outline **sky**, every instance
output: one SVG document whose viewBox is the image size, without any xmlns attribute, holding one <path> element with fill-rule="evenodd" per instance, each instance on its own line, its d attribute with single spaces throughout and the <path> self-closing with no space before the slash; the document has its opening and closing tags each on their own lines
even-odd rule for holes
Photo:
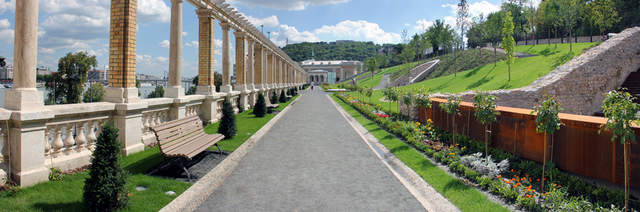
<svg viewBox="0 0 640 212">
<path fill-rule="evenodd" d="M 401 43 L 401 32 L 406 29 L 409 35 L 420 33 L 438 19 L 443 19 L 446 23 L 455 27 L 456 11 L 458 1 L 454 0 L 226 0 L 229 4 L 241 13 L 276 44 L 281 47 L 285 46 L 287 38 L 289 45 L 293 43 L 343 40 L 372 41 L 377 44 L 392 43 Z M 58 60 L 71 52 L 85 51 L 89 54 L 97 57 L 99 71 L 108 68 L 110 1 L 106 0 L 39 0 L 38 37 L 38 67 L 47 67 L 56 72 Z M 171 0 L 138 0 L 137 73 L 163 77 L 168 70 L 169 62 L 170 14 Z M 193 77 L 197 75 L 198 59 L 198 19 L 195 12 L 196 8 L 186 1 L 183 4 L 183 38 L 182 77 Z M 5 56 L 8 65 L 13 65 L 15 14 L 15 0 L 0 0 L 0 55 Z M 476 16 L 481 13 L 487 14 L 499 10 L 502 0 L 468 0 L 471 15 Z M 215 71 L 221 72 L 221 59 L 222 31 L 220 26 L 216 24 L 214 35 L 215 41 L 214 63 Z M 235 39 L 232 33 L 231 39 L 233 55 Z M 235 57 L 231 56 L 233 64 Z"/>
</svg>

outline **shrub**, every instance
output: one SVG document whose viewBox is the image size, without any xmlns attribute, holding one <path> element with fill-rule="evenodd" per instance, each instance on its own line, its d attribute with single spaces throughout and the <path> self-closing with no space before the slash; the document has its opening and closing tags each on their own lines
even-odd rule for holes
<svg viewBox="0 0 640 212">
<path fill-rule="evenodd" d="M 478 172 L 483 176 L 489 176 L 494 178 L 503 173 L 509 168 L 509 163 L 507 159 L 504 160 L 497 164 L 491 159 L 491 155 L 485 158 L 482 158 L 482 153 L 479 152 L 474 154 L 466 156 L 461 158 L 461 162 L 467 166 Z"/>
<path fill-rule="evenodd" d="M 59 168 L 55 167 L 51 167 L 50 169 L 49 178 L 50 181 L 54 181 L 61 180 L 62 178 L 62 172 Z"/>
<path fill-rule="evenodd" d="M 236 135 L 237 130 L 235 120 L 235 116 L 232 105 L 231 104 L 228 99 L 226 99 L 223 104 L 222 115 L 221 122 L 218 128 L 218 133 L 219 133 L 225 136 L 225 139 L 229 139 Z"/>
<path fill-rule="evenodd" d="M 477 177 L 476 181 L 481 187 L 486 188 L 490 186 L 494 179 L 488 176 L 484 176 L 486 177 Z"/>
<path fill-rule="evenodd" d="M 262 93 L 259 93 L 255 104 L 253 113 L 254 113 L 256 117 L 264 117 L 267 113 L 267 108 L 264 96 Z"/>
<path fill-rule="evenodd" d="M 475 171 L 470 169 L 466 169 L 464 174 L 465 178 L 469 179 L 473 181 L 475 181 L 478 176 L 479 176 L 478 172 Z"/>
<path fill-rule="evenodd" d="M 271 104 L 276 104 L 278 103 L 278 99 L 275 91 L 273 91 L 271 96 L 270 99 Z"/>
<path fill-rule="evenodd" d="M 121 145 L 118 140 L 118 130 L 114 125 L 112 121 L 106 123 L 100 135 L 97 139 L 96 149 L 93 153 L 93 157 L 89 169 L 89 177 L 85 181 L 83 199 L 84 204 L 86 208 L 92 211 L 111 211 L 121 209 L 125 207 L 129 200 L 129 194 L 125 187 L 127 175 L 121 164 Z"/>
<path fill-rule="evenodd" d="M 241 101 L 239 100 L 243 97 L 239 97 L 238 99 L 237 97 L 236 103 L 237 109 L 238 107 L 238 113 L 240 113 L 244 112 L 244 108 L 242 104 L 241 106 Z"/>
<path fill-rule="evenodd" d="M 280 104 L 281 103 L 285 103 L 287 100 L 284 90 L 282 91 L 281 91 L 279 99 Z"/>
</svg>

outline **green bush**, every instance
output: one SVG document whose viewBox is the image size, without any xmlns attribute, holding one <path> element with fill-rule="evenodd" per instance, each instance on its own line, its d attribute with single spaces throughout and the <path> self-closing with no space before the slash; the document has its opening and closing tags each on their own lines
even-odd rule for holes
<svg viewBox="0 0 640 212">
<path fill-rule="evenodd" d="M 477 176 L 476 181 L 481 187 L 485 188 L 488 188 L 491 184 L 493 181 L 493 179 L 491 177 L 487 176 L 483 177 L 478 177 Z"/>
<path fill-rule="evenodd" d="M 96 149 L 93 153 L 93 157 L 89 169 L 89 177 L 85 181 L 83 199 L 84 204 L 86 208 L 92 211 L 111 211 L 124 208 L 129 203 L 129 194 L 125 187 L 127 175 L 121 164 L 121 145 L 118 140 L 118 130 L 114 125 L 112 120 L 105 124 L 100 135 L 97 139 Z"/>
<path fill-rule="evenodd" d="M 271 96 L 270 99 L 271 104 L 276 104 L 278 103 L 278 99 L 275 91 L 273 91 Z"/>
<path fill-rule="evenodd" d="M 243 104 L 242 106 L 240 99 L 243 97 L 238 97 L 236 100 L 236 105 L 238 109 L 238 113 L 240 113 L 244 112 L 244 109 Z"/>
<path fill-rule="evenodd" d="M 472 169 L 467 169 L 464 174 L 465 178 L 469 179 L 470 180 L 475 181 L 478 176 L 479 176 L 478 172 L 471 170 Z"/>
<path fill-rule="evenodd" d="M 259 93 L 255 104 L 254 107 L 253 113 L 254 113 L 256 117 L 264 117 L 267 113 L 267 108 L 264 96 L 262 93 Z"/>
<path fill-rule="evenodd" d="M 235 119 L 235 115 L 233 109 L 233 107 L 227 98 L 223 103 L 222 116 L 219 127 L 218 128 L 218 133 L 219 133 L 225 136 L 225 139 L 230 139 L 234 136 L 236 135 L 237 129 Z"/>
<path fill-rule="evenodd" d="M 287 100 L 284 90 L 282 91 L 281 91 L 279 99 L 280 104 L 281 103 L 285 103 Z"/>
</svg>

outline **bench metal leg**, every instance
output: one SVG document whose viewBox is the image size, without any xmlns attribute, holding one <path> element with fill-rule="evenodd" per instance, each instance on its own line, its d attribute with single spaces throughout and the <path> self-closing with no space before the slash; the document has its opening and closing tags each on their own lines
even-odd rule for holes
<svg viewBox="0 0 640 212">
<path fill-rule="evenodd" d="M 187 175 L 189 181 L 191 181 L 191 176 L 187 168 L 181 163 L 177 162 L 173 160 L 165 160 L 162 164 L 158 166 L 154 172 L 156 172 L 163 167 L 163 166 L 167 164 L 171 164 L 176 165 L 182 168 Z"/>
<path fill-rule="evenodd" d="M 220 147 L 217 143 L 215 144 L 218 149 L 219 149 L 219 153 L 222 154 L 224 153 L 222 152 Z"/>
</svg>

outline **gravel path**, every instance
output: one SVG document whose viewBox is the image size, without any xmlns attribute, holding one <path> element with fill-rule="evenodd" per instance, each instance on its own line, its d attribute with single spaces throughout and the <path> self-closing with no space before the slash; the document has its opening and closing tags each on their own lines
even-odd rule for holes
<svg viewBox="0 0 640 212">
<path fill-rule="evenodd" d="M 239 162 L 238 166 L 195 211 L 425 211 L 424 207 L 420 203 L 376 155 L 333 105 L 321 89 L 311 91 L 302 91 L 297 103 L 265 134 Z"/>
<path fill-rule="evenodd" d="M 515 52 L 516 56 L 519 58 L 523 58 L 527 57 L 538 56 L 536 55 L 530 54 L 519 52 Z M 505 53 L 504 49 L 500 48 L 496 48 L 496 52 Z M 493 52 L 494 51 L 493 47 L 483 47 L 483 49 L 488 50 Z"/>
<path fill-rule="evenodd" d="M 373 90 L 379 90 L 384 89 L 389 82 L 390 77 L 390 73 L 386 73 L 388 74 L 384 74 L 380 82 L 379 83 Z"/>
</svg>

